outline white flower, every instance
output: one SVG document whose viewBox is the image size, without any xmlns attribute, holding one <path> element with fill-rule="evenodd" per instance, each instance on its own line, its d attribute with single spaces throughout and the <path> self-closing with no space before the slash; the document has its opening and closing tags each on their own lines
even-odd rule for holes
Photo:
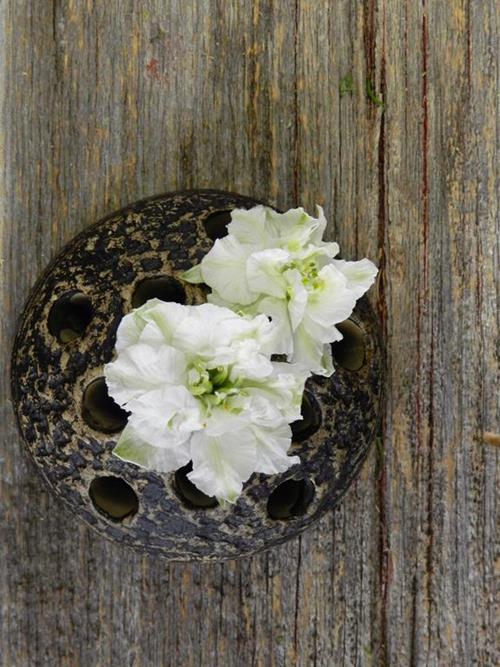
<svg viewBox="0 0 500 667">
<path fill-rule="evenodd" d="M 200 264 L 185 272 L 184 279 L 195 283 L 204 282 L 212 288 L 208 301 L 242 313 L 253 314 L 263 313 L 269 316 L 277 326 L 276 341 L 273 352 L 287 355 L 288 360 L 302 365 L 312 373 L 329 376 L 333 372 L 331 343 L 343 337 L 335 325 L 350 317 L 357 299 L 366 292 L 373 282 L 377 273 L 375 265 L 367 259 L 351 262 L 333 259 L 339 251 L 338 244 L 322 241 L 326 223 L 322 208 L 318 206 L 318 219 L 311 217 L 302 208 L 292 209 L 282 215 L 269 207 L 257 206 L 249 210 L 237 209 L 232 211 L 227 237 L 217 240 Z"/>
<path fill-rule="evenodd" d="M 300 460 L 287 454 L 291 441 L 290 423 L 300 418 L 302 394 L 307 373 L 295 365 L 270 361 L 275 327 L 265 315 L 241 316 L 225 308 L 210 304 L 186 306 L 153 299 L 123 318 L 117 332 L 116 359 L 105 366 L 105 375 L 110 395 L 131 414 L 114 452 L 119 458 L 150 469 L 169 473 L 192 461 L 193 469 L 187 477 L 202 491 L 223 501 L 233 502 L 241 492 L 243 483 L 253 472 L 280 473 Z"/>
</svg>

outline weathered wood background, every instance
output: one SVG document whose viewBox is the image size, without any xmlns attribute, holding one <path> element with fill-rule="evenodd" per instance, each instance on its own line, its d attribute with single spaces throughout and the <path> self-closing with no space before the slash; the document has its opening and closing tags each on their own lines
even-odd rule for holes
<svg viewBox="0 0 500 667">
<path fill-rule="evenodd" d="M 492 666 L 499 664 L 494 627 L 495 474 L 498 450 L 484 442 L 483 431 L 498 431 L 498 381 L 495 351 L 498 317 L 498 262 L 495 160 L 498 156 L 497 72 L 499 14 L 495 0 L 107 0 L 0 0 L 1 105 L 0 173 L 3 264 L 0 485 L 0 662 L 3 667 L 216 666 Z M 258 558 L 213 565 L 167 564 L 121 550 L 84 528 L 47 493 L 23 453 L 9 401 L 8 362 L 17 319 L 32 284 L 52 256 L 79 230 L 127 202 L 159 192 L 192 187 L 217 187 L 252 195 L 282 206 L 323 204 L 331 222 L 330 232 L 346 256 L 378 260 L 382 277 L 372 296 L 386 341 L 387 393 L 381 440 L 340 508 L 300 538 Z"/>
</svg>

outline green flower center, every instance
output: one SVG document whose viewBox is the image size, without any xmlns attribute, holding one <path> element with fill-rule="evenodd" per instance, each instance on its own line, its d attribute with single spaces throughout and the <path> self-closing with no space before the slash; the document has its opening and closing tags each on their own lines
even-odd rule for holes
<svg viewBox="0 0 500 667">
<path fill-rule="evenodd" d="M 192 366 L 188 373 L 188 388 L 194 397 L 201 401 L 207 410 L 215 406 L 219 406 L 236 411 L 228 405 L 228 398 L 234 396 L 240 392 L 241 380 L 232 381 L 230 378 L 230 366 L 221 366 L 211 369 L 207 369 L 203 364 L 199 363 Z"/>
<path fill-rule="evenodd" d="M 304 260 L 294 260 L 285 266 L 284 270 L 289 269 L 295 269 L 299 271 L 301 275 L 302 283 L 309 291 L 319 290 L 324 287 L 324 281 L 319 276 L 319 270 L 317 261 L 313 259 L 308 259 Z M 290 299 L 292 291 L 289 287 L 287 294 L 287 298 Z"/>
</svg>

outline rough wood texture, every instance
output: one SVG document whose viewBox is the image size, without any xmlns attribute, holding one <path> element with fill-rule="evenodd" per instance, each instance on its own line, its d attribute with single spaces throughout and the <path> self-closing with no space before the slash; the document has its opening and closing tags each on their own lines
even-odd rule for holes
<svg viewBox="0 0 500 667">
<path fill-rule="evenodd" d="M 491 666 L 499 663 L 494 628 L 495 475 L 498 449 L 482 441 L 482 432 L 498 432 L 498 380 L 495 350 L 498 321 L 498 258 L 495 166 L 498 160 L 497 67 L 498 10 L 494 0 L 369 0 L 242 2 L 234 0 L 0 0 L 1 98 L 0 180 L 3 260 L 0 491 L 1 532 L 0 547 L 0 662 L 1 666 L 106 666 L 367 665 Z M 33 282 L 51 257 L 79 230 L 120 205 L 157 192 L 190 187 L 228 188 L 286 206 L 323 204 L 345 256 L 378 258 L 383 273 L 373 296 L 386 338 L 387 396 L 382 437 L 340 509 L 295 541 L 253 559 L 219 565 L 169 565 L 124 551 L 75 522 L 44 489 L 21 448 L 8 396 L 8 358 L 19 312 Z M 382 109 L 366 96 L 366 80 L 385 103 Z M 353 91 L 340 97 L 339 82 L 352 74 Z"/>
</svg>

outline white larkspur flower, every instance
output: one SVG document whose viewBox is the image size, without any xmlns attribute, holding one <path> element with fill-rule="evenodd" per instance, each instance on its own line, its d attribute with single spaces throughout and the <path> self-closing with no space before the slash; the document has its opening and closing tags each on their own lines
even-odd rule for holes
<svg viewBox="0 0 500 667">
<path fill-rule="evenodd" d="M 322 208 L 318 206 L 318 218 L 311 217 L 301 207 L 281 214 L 268 207 L 260 205 L 249 210 L 233 209 L 227 236 L 217 241 L 200 263 L 183 274 L 186 280 L 195 283 L 204 282 L 213 289 L 208 302 L 228 307 L 235 311 L 254 315 L 260 313 L 270 316 L 277 327 L 273 353 L 286 354 L 289 361 L 300 364 L 313 373 L 328 376 L 333 372 L 331 343 L 341 339 L 342 335 L 335 325 L 350 317 L 357 299 L 365 293 L 374 281 L 378 269 L 367 259 L 351 262 L 333 258 L 339 253 L 338 244 L 321 240 L 327 224 Z"/>
<path fill-rule="evenodd" d="M 292 440 L 290 423 L 299 418 L 306 371 L 295 365 L 270 361 L 275 326 L 265 315 L 241 316 L 226 308 L 211 304 L 186 306 L 153 299 L 123 318 L 117 332 L 116 359 L 105 366 L 105 376 L 110 396 L 132 414 L 113 452 L 120 458 L 147 468 L 169 473 L 192 461 L 193 468 L 188 477 L 202 491 L 223 501 L 233 502 L 241 492 L 243 482 L 254 472 L 277 473 L 300 461 L 298 457 L 286 455 Z"/>
</svg>

